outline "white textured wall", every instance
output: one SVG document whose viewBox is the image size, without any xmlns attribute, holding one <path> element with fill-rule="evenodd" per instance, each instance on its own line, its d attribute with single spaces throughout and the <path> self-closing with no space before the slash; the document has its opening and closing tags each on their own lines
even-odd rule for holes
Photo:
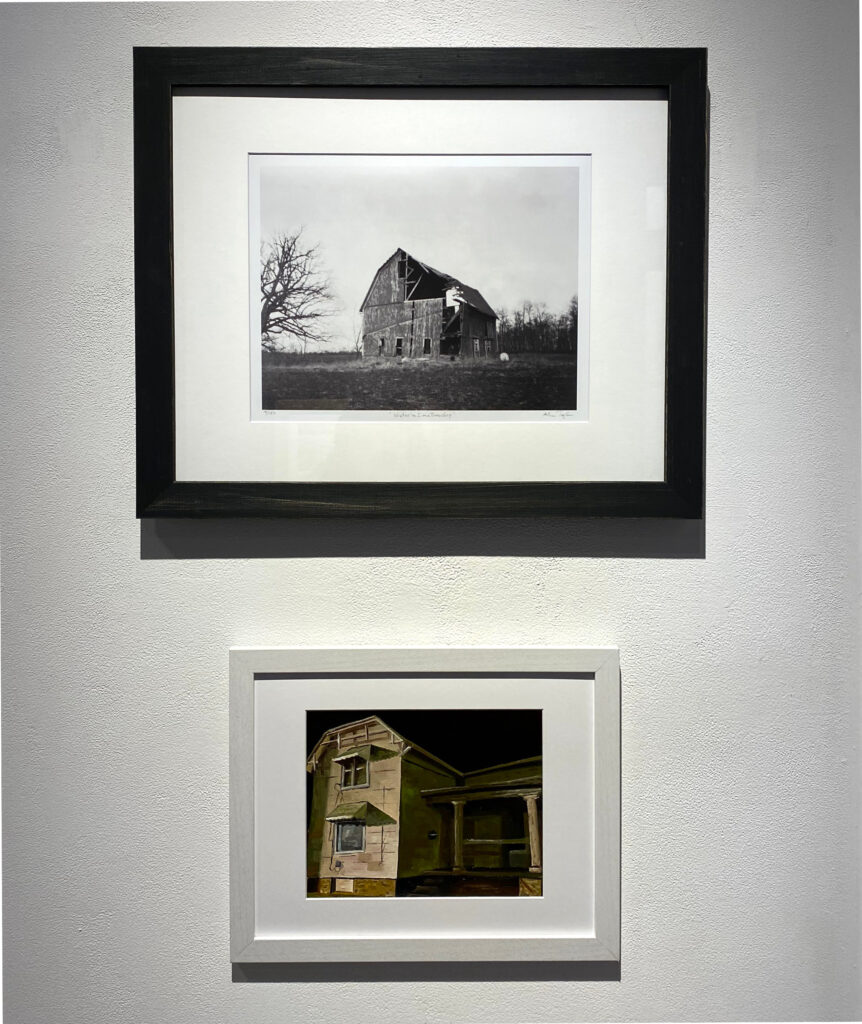
<svg viewBox="0 0 862 1024">
<path fill-rule="evenodd" d="M 4 460 L 4 710 L 6 986 L 9 1024 L 367 1021 L 374 1023 L 859 1017 L 858 594 L 859 426 L 856 12 L 852 2 L 698 2 L 694 0 L 439 3 L 340 3 L 12 6 L 0 7 L 0 150 Z M 707 520 L 702 558 L 697 530 L 645 524 L 291 524 L 140 527 L 134 518 L 131 49 L 133 45 L 704 45 L 709 47 L 712 120 Z M 274 984 L 232 983 L 228 960 L 227 649 L 232 644 L 620 644 L 623 664 L 623 964 L 621 981 L 392 981 Z"/>
</svg>

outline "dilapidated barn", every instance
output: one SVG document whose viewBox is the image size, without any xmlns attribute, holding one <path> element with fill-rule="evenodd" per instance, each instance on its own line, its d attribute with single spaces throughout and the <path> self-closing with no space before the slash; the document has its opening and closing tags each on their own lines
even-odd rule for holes
<svg viewBox="0 0 862 1024">
<path fill-rule="evenodd" d="M 467 285 L 450 275 L 432 268 L 399 248 L 377 271 L 360 308 L 362 315 L 363 353 L 365 357 L 424 358 L 476 358 L 497 355 L 497 315 L 478 290 Z"/>
</svg>

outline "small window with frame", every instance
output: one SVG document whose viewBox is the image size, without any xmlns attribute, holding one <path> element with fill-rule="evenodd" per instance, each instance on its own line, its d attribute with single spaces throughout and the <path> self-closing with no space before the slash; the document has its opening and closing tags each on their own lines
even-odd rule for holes
<svg viewBox="0 0 862 1024">
<path fill-rule="evenodd" d="M 363 852 L 365 848 L 365 823 L 360 821 L 342 821 L 336 823 L 335 840 L 335 852 L 340 853 Z"/>
<path fill-rule="evenodd" d="M 368 786 L 368 763 L 363 757 L 353 757 L 341 762 L 341 789 L 361 787 L 360 786 Z"/>
</svg>

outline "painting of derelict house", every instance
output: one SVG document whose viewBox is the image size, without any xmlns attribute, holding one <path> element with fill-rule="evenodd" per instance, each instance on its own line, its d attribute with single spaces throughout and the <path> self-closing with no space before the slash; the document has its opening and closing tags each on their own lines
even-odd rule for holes
<svg viewBox="0 0 862 1024">
<path fill-rule="evenodd" d="M 299 411 L 347 414 L 405 410 L 489 413 L 494 418 L 528 410 L 574 411 L 583 406 L 586 384 L 578 375 L 586 364 L 588 289 L 588 158 L 576 156 L 260 155 L 250 159 L 252 414 L 289 419 Z"/>
<path fill-rule="evenodd" d="M 308 776 L 307 890 L 310 897 L 509 897 L 542 895 L 542 787 L 541 710 L 526 710 L 338 712 L 307 712 L 309 751 L 306 765 Z"/>
</svg>

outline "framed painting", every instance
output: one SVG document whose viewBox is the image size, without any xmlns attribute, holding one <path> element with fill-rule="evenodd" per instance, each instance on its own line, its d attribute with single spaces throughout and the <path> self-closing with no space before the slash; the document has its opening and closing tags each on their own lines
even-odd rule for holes
<svg viewBox="0 0 862 1024">
<path fill-rule="evenodd" d="M 620 952 L 620 778 L 619 657 L 616 649 L 275 649 L 232 649 L 230 657 L 230 759 L 231 949 L 233 962 L 478 961 L 619 961 Z"/>
<path fill-rule="evenodd" d="M 138 516 L 456 516 L 613 515 L 699 518 L 703 513 L 707 142 L 706 54 L 704 50 L 444 49 L 136 49 L 134 56 Z"/>
</svg>

